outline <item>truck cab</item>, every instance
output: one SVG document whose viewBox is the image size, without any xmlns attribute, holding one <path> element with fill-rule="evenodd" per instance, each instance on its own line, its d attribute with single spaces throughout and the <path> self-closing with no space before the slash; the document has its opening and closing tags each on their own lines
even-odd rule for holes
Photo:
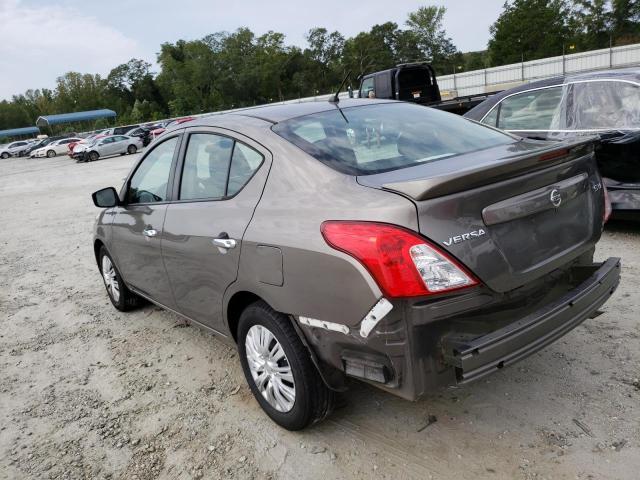
<svg viewBox="0 0 640 480">
<path fill-rule="evenodd" d="M 373 98 L 401 100 L 424 104 L 442 101 L 433 67 L 429 64 L 424 62 L 400 64 L 393 68 L 365 75 L 360 79 L 359 98 Z"/>
</svg>

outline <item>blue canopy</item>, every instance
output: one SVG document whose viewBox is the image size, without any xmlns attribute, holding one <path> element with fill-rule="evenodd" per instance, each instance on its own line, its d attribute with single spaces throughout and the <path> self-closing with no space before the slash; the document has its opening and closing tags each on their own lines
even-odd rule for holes
<svg viewBox="0 0 640 480">
<path fill-rule="evenodd" d="M 117 112 L 107 109 L 101 109 L 97 110 L 59 114 L 43 116 L 37 118 L 36 125 L 41 127 L 73 122 L 76 122 L 92 120 L 103 118 L 115 117 Z"/>
<path fill-rule="evenodd" d="M 0 130 L 0 138 L 6 137 L 10 137 L 26 135 L 33 135 L 33 134 L 37 135 L 41 133 L 37 127 L 25 127 L 23 128 L 19 128 L 3 130 Z"/>
</svg>

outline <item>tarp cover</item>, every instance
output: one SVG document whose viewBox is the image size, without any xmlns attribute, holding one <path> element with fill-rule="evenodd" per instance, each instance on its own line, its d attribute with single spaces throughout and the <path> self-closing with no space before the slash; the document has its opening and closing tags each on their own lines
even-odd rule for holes
<svg viewBox="0 0 640 480">
<path fill-rule="evenodd" d="M 37 119 L 36 124 L 38 126 L 48 126 L 66 123 L 77 122 L 92 120 L 103 118 L 115 117 L 117 112 L 107 109 L 99 109 L 101 110 L 96 110 L 80 112 L 76 112 L 52 115 L 45 116 L 41 116 Z"/>
<path fill-rule="evenodd" d="M 6 137 L 10 137 L 24 135 L 37 134 L 41 133 L 37 127 L 22 127 L 24 128 L 19 128 L 3 130 L 0 130 L 0 138 Z"/>
</svg>

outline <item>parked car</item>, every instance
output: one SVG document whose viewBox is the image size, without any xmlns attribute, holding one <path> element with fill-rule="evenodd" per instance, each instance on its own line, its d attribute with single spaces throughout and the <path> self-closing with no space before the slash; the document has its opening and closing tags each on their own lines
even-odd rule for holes
<svg viewBox="0 0 640 480">
<path fill-rule="evenodd" d="M 194 117 L 187 117 L 176 119 L 169 122 L 163 127 L 161 127 L 154 129 L 150 132 L 152 139 L 155 139 L 162 135 L 165 131 L 171 127 L 187 122 L 194 120 Z"/>
<path fill-rule="evenodd" d="M 106 135 L 99 133 L 93 133 L 82 139 L 78 141 L 72 142 L 68 144 L 67 154 L 72 158 L 77 158 L 77 155 L 74 156 L 74 152 L 79 153 L 84 150 L 84 146 L 94 143 L 95 141 L 105 137 Z M 76 146 L 82 146 L 76 151 Z"/>
<path fill-rule="evenodd" d="M 45 157 L 52 158 L 58 155 L 66 153 L 68 151 L 68 147 L 70 143 L 75 143 L 80 141 L 83 139 L 76 137 L 70 137 L 56 140 L 31 152 L 29 156 L 36 157 Z"/>
<path fill-rule="evenodd" d="M 620 274 L 619 258 L 595 264 L 592 257 L 606 217 L 606 203 L 590 140 L 581 139 L 552 143 L 522 139 L 444 112 L 405 102 L 366 99 L 267 106 L 202 118 L 166 132 L 137 163 L 119 192 L 110 187 L 93 193 L 94 204 L 102 209 L 94 229 L 94 253 L 111 302 L 118 310 L 129 310 L 145 299 L 178 313 L 237 347 L 244 374 L 258 403 L 275 422 L 288 429 L 299 429 L 325 417 L 331 409 L 334 392 L 346 389 L 346 377 L 355 377 L 406 399 L 416 399 L 446 384 L 465 384 L 518 361 L 557 339 L 597 312 L 617 287 Z M 384 148 L 350 141 L 349 130 L 376 124 L 387 138 Z"/>
<path fill-rule="evenodd" d="M 151 128 L 146 126 L 140 126 L 130 130 L 125 133 L 125 135 L 140 138 L 143 142 L 143 146 L 147 146 L 151 141 Z"/>
<path fill-rule="evenodd" d="M 113 134 L 116 135 L 125 135 L 130 131 L 140 126 L 139 124 L 135 124 L 131 125 L 116 127 L 113 130 Z"/>
<path fill-rule="evenodd" d="M 82 151 L 77 151 L 83 154 L 78 156 L 78 160 L 86 162 L 98 160 L 99 158 L 114 155 L 134 154 L 140 149 L 144 147 L 141 139 L 137 137 L 131 137 L 123 135 L 112 135 L 97 140 L 84 146 Z M 78 146 L 74 150 L 75 154 Z"/>
<path fill-rule="evenodd" d="M 601 141 L 596 156 L 612 205 L 614 217 L 640 219 L 640 68 L 631 68 L 557 77 L 532 83 L 508 90 L 493 96 L 467 113 L 465 117 L 526 137 L 547 140 L 557 140 L 588 135 L 598 135 Z"/>
<path fill-rule="evenodd" d="M 24 148 L 29 146 L 31 142 L 27 141 L 19 140 L 21 141 L 15 141 L 8 144 L 3 147 L 0 151 L 0 158 L 6 159 L 12 156 L 17 156 L 19 151 L 23 150 Z"/>
</svg>

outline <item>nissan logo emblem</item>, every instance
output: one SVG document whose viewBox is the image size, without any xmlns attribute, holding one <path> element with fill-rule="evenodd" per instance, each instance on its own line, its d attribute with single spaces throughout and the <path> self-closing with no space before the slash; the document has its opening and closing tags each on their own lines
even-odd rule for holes
<svg viewBox="0 0 640 480">
<path fill-rule="evenodd" d="M 554 207 L 559 207 L 562 202 L 562 198 L 560 193 L 557 189 L 553 189 L 555 190 L 552 190 L 550 196 L 550 200 Z"/>
</svg>

